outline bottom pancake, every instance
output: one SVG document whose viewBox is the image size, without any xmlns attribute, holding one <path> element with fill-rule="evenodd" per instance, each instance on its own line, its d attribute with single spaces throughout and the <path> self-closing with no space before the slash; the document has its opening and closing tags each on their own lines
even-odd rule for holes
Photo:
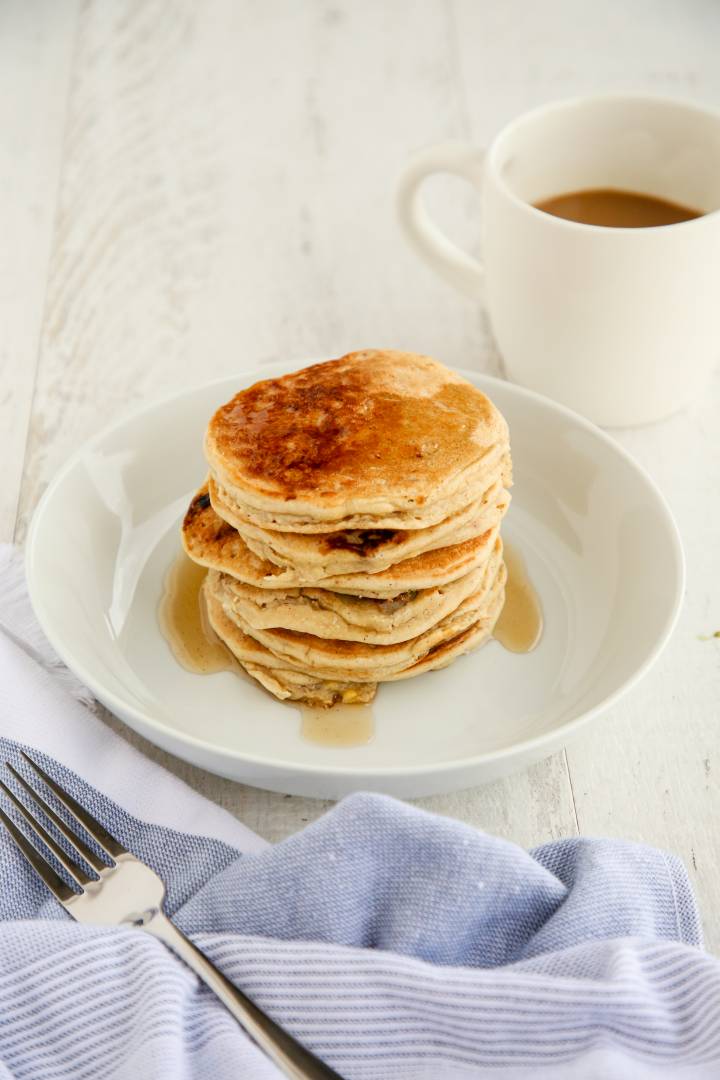
<svg viewBox="0 0 720 1080">
<path fill-rule="evenodd" d="M 375 644 L 345 639 L 320 637 L 310 633 L 280 628 L 265 628 L 250 625 L 238 611 L 228 587 L 233 580 L 211 570 L 204 585 L 206 597 L 213 597 L 220 602 L 226 615 L 244 632 L 262 644 L 277 657 L 287 661 L 292 667 L 328 678 L 348 679 L 355 681 L 383 681 L 422 659 L 431 648 L 460 633 L 483 616 L 497 594 L 504 589 L 505 571 L 500 540 L 498 548 L 477 591 L 467 597 L 452 611 L 418 636 L 390 644 Z"/>
<path fill-rule="evenodd" d="M 330 708 L 337 704 L 360 705 L 371 703 L 375 696 L 377 688 L 377 683 L 358 683 L 350 685 L 321 680 L 286 669 L 272 669 L 259 664 L 239 661 L 247 673 L 281 701 L 290 701 L 314 708 Z"/>
<path fill-rule="evenodd" d="M 505 567 L 501 564 L 492 587 L 486 591 L 482 603 L 474 608 L 466 602 L 465 608 L 453 621 L 445 619 L 435 634 L 425 633 L 406 654 L 404 665 L 397 656 L 388 664 L 388 655 L 383 656 L 384 663 L 372 664 L 370 657 L 363 657 L 364 662 L 349 669 L 343 666 L 342 657 L 335 657 L 335 664 L 310 665 L 302 659 L 277 653 L 244 631 L 226 612 L 214 589 L 206 582 L 205 595 L 209 620 L 213 628 L 248 673 L 279 699 L 326 707 L 339 703 L 360 703 L 372 700 L 378 681 L 395 681 L 447 666 L 456 658 L 482 645 L 491 635 L 504 603 Z M 386 648 L 376 647 L 379 653 L 388 653 Z"/>
<path fill-rule="evenodd" d="M 337 704 L 364 704 L 373 700 L 378 685 L 374 682 L 359 683 L 335 679 L 324 679 L 292 667 L 274 655 L 260 643 L 242 631 L 225 613 L 219 602 L 205 591 L 206 610 L 209 622 L 214 631 L 236 658 L 243 669 L 266 689 L 281 701 L 290 701 L 315 707 L 328 708 Z"/>
</svg>

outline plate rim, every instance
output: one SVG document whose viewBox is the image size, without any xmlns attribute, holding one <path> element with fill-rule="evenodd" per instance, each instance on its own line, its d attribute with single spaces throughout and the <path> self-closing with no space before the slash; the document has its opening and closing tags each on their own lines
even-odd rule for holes
<svg viewBox="0 0 720 1080">
<path fill-rule="evenodd" d="M 505 747 L 470 756 L 434 763 L 403 766 L 369 766 L 295 762 L 291 759 L 263 756 L 222 747 L 168 725 L 149 712 L 129 704 L 102 686 L 102 682 L 74 658 L 72 651 L 53 630 L 42 600 L 42 591 L 34 574 L 34 552 L 42 527 L 43 517 L 58 487 L 89 451 L 126 425 L 159 408 L 237 378 L 240 389 L 276 375 L 288 373 L 324 360 L 312 358 L 299 361 L 278 361 L 191 385 L 131 409 L 106 425 L 76 448 L 52 477 L 32 514 L 25 545 L 24 562 L 29 599 L 40 627 L 58 656 L 95 697 L 131 728 L 127 715 L 143 726 L 143 734 L 153 743 L 153 737 L 145 732 L 154 730 L 183 745 L 195 747 L 207 754 L 275 772 L 288 770 L 298 776 L 353 777 L 358 780 L 407 779 L 479 769 L 501 761 L 509 762 L 518 757 L 540 757 L 534 752 L 547 745 L 549 755 L 554 747 L 567 741 L 583 726 L 609 709 L 636 686 L 653 666 L 666 646 L 677 624 L 682 607 L 686 584 L 686 562 L 680 532 L 667 499 L 647 470 L 607 432 L 570 408 L 546 396 L 512 381 L 478 371 L 445 365 L 484 390 L 492 397 L 492 387 L 497 387 L 558 413 L 600 440 L 630 468 L 652 493 L 664 518 L 676 566 L 675 589 L 669 613 L 654 645 L 643 662 L 610 694 L 592 708 L 548 731 Z"/>
</svg>

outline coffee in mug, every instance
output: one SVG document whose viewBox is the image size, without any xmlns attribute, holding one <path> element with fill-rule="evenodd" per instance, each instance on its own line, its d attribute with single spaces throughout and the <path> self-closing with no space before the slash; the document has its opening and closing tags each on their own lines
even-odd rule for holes
<svg viewBox="0 0 720 1080">
<path fill-rule="evenodd" d="M 561 218 L 583 224 L 619 228 L 647 228 L 675 224 L 702 216 L 702 212 L 654 196 L 613 189 L 589 189 L 581 191 L 558 195 L 534 204 L 537 209 Z"/>
</svg>

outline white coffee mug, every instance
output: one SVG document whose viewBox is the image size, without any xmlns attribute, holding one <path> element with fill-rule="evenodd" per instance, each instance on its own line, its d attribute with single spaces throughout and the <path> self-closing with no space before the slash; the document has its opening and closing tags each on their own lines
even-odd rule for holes
<svg viewBox="0 0 720 1080">
<path fill-rule="evenodd" d="M 655 421 L 684 407 L 697 391 L 720 353 L 720 144 L 720 113 L 678 101 L 638 96 L 606 96 L 550 104 L 523 115 L 504 128 L 486 151 L 457 142 L 428 149 L 408 164 L 397 195 L 400 221 L 418 253 L 451 284 L 486 305 L 491 325 L 510 378 L 566 404 L 602 425 L 627 425 Z M 703 212 L 703 216 L 682 223 L 648 228 L 616 228 L 574 223 L 537 209 L 533 204 L 560 194 L 609 187 L 657 197 Z M 449 241 L 429 218 L 419 193 L 423 179 L 438 172 L 459 174 L 482 190 L 481 264 Z"/>
</svg>

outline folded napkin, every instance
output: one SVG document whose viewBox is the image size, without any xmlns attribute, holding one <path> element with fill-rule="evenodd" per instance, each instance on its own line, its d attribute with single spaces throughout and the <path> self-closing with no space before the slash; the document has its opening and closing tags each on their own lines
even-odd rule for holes
<svg viewBox="0 0 720 1080">
<path fill-rule="evenodd" d="M 96 814 L 125 845 L 158 870 L 168 886 L 167 912 L 225 972 L 271 1014 L 349 1080 L 490 1077 L 517 1078 L 706 1078 L 720 1076 L 720 962 L 702 952 L 697 911 L 685 871 L 676 858 L 645 846 L 608 840 L 573 839 L 549 843 L 527 853 L 514 845 L 382 796 L 355 794 L 297 835 L 273 847 L 133 750 L 91 713 L 84 690 L 53 656 L 28 609 L 18 557 L 0 548 L 0 760 L 16 761 L 23 746 Z M 81 927 L 53 900 L 0 829 L 0 1078 L 30 1078 L 197 1078 L 259 1080 L 281 1075 L 249 1041 L 223 1007 L 161 943 L 137 930 Z"/>
</svg>

